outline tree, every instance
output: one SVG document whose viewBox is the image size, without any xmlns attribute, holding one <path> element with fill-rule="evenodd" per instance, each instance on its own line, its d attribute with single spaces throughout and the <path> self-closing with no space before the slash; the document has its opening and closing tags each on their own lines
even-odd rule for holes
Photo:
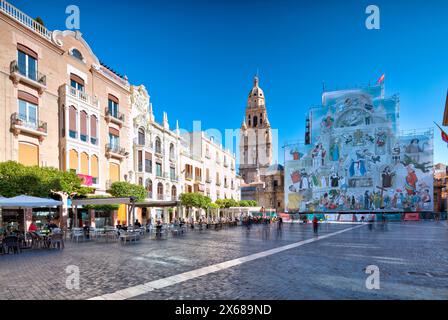
<svg viewBox="0 0 448 320">
<path fill-rule="evenodd" d="M 190 217 L 191 209 L 192 208 L 204 209 L 204 210 L 208 209 L 211 204 L 211 200 L 210 198 L 199 193 L 184 193 L 179 196 L 181 197 L 180 198 L 181 204 L 187 208 L 188 214 Z"/>
<path fill-rule="evenodd" d="M 136 201 L 144 201 L 147 193 L 146 190 L 143 186 L 129 183 L 127 182 L 114 182 L 111 186 L 110 190 L 108 192 L 114 197 L 121 198 L 130 197 L 134 197 Z"/>
<path fill-rule="evenodd" d="M 41 25 L 44 26 L 44 23 L 41 17 L 36 17 L 34 20 Z"/>
<path fill-rule="evenodd" d="M 65 225 L 65 220 L 67 216 L 67 206 L 68 198 L 72 199 L 76 196 L 84 196 L 92 192 L 93 188 L 84 187 L 81 185 L 82 181 L 74 172 L 61 171 L 55 168 L 33 166 L 28 167 L 13 161 L 0 163 L 0 194 L 6 197 L 12 197 L 24 194 L 37 197 L 49 197 L 53 194 L 60 196 L 62 203 L 62 224 Z"/>
</svg>

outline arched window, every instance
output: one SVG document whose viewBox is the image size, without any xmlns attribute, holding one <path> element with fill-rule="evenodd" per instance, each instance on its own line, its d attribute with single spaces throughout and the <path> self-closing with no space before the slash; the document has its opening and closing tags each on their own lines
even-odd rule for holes
<svg viewBox="0 0 448 320">
<path fill-rule="evenodd" d="M 84 175 L 89 175 L 89 156 L 86 152 L 82 152 L 81 155 L 81 164 L 80 173 Z"/>
<path fill-rule="evenodd" d="M 157 196 L 158 200 L 163 200 L 163 184 L 159 182 L 157 186 Z"/>
<path fill-rule="evenodd" d="M 254 116 L 253 121 L 253 127 L 257 127 L 258 121 L 258 120 L 257 116 Z"/>
<path fill-rule="evenodd" d="M 97 156 L 96 155 L 92 155 L 91 160 L 91 171 L 90 175 L 92 176 L 92 183 L 94 184 L 98 184 L 99 170 L 99 161 Z"/>
<path fill-rule="evenodd" d="M 91 142 L 93 145 L 97 145 L 98 140 L 97 137 L 97 121 L 98 121 L 96 116 L 94 115 L 93 114 L 90 118 L 90 128 Z"/>
<path fill-rule="evenodd" d="M 70 106 L 69 109 L 69 137 L 72 138 L 76 139 L 77 137 L 77 110 L 74 106 Z"/>
<path fill-rule="evenodd" d="M 140 146 L 144 146 L 145 144 L 145 130 L 143 128 L 139 128 L 138 133 L 138 143 Z"/>
<path fill-rule="evenodd" d="M 73 56 L 73 57 L 78 59 L 79 60 L 83 61 L 84 59 L 82 54 L 78 49 L 74 48 L 71 51 L 71 56 Z"/>
<path fill-rule="evenodd" d="M 72 171 L 77 172 L 78 168 L 78 152 L 75 150 L 70 150 L 69 153 L 69 170 Z"/>
<path fill-rule="evenodd" d="M 172 161 L 175 157 L 175 154 L 174 145 L 171 143 L 170 145 L 169 156 Z"/>
<path fill-rule="evenodd" d="M 143 186 L 143 179 L 141 176 L 138 180 L 138 184 L 141 186 Z"/>
<path fill-rule="evenodd" d="M 177 194 L 177 189 L 175 185 L 173 185 L 171 189 L 171 194 L 172 200 L 176 200 Z"/>
<path fill-rule="evenodd" d="M 148 199 L 152 199 L 152 190 L 153 186 L 152 185 L 152 181 L 151 179 L 147 179 L 146 181 L 146 185 L 145 185 L 147 193 L 147 197 Z"/>
<path fill-rule="evenodd" d="M 161 141 L 159 137 L 156 137 L 155 146 L 155 152 L 161 154 L 162 152 L 162 146 Z"/>
<path fill-rule="evenodd" d="M 80 137 L 81 141 L 86 142 L 87 142 L 88 138 L 87 133 L 87 112 L 83 111 L 81 111 L 80 114 Z"/>
</svg>

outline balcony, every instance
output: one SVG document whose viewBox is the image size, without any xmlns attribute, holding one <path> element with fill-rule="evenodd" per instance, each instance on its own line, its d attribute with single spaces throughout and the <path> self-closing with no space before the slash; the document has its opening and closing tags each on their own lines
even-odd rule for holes
<svg viewBox="0 0 448 320">
<path fill-rule="evenodd" d="M 96 97 L 92 97 L 88 94 L 85 92 L 72 87 L 66 84 L 67 85 L 63 85 L 60 89 L 60 94 L 66 97 L 70 97 L 75 99 L 86 104 L 96 107 L 98 107 L 98 100 Z"/>
<path fill-rule="evenodd" d="M 157 194 L 157 200 L 164 200 L 164 198 L 165 198 L 163 194 Z"/>
<path fill-rule="evenodd" d="M 196 181 L 194 182 L 202 182 L 202 176 L 196 176 L 194 180 Z"/>
<path fill-rule="evenodd" d="M 176 175 L 170 175 L 170 180 L 173 182 L 178 182 L 179 181 L 179 177 Z"/>
<path fill-rule="evenodd" d="M 33 74 L 26 74 L 25 70 L 20 70 L 17 60 L 15 60 L 10 63 L 10 76 L 12 81 L 15 86 L 20 82 L 24 83 L 38 90 L 39 96 L 45 91 L 47 87 L 46 82 L 46 76 L 42 74 L 36 70 Z"/>
<path fill-rule="evenodd" d="M 17 113 L 13 113 L 11 116 L 11 130 L 15 136 L 17 136 L 22 133 L 24 133 L 37 137 L 41 143 L 47 135 L 47 123 L 40 121 L 31 122 L 26 120 Z"/>
<path fill-rule="evenodd" d="M 193 180 L 193 174 L 191 173 L 186 173 L 185 175 L 185 179 L 190 181 Z"/>
<path fill-rule="evenodd" d="M 205 156 L 207 159 L 211 159 L 211 155 L 208 153 L 206 153 Z"/>
<path fill-rule="evenodd" d="M 211 183 L 211 180 L 208 176 L 205 180 L 206 183 L 209 184 Z"/>
<path fill-rule="evenodd" d="M 126 149 L 114 144 L 106 144 L 105 150 L 106 152 L 106 156 L 109 160 L 112 157 L 116 158 L 121 160 L 127 157 L 130 154 L 125 150 Z"/>
<path fill-rule="evenodd" d="M 233 163 L 232 163 L 231 167 L 231 171 L 235 171 L 235 167 Z"/>
<path fill-rule="evenodd" d="M 224 162 L 224 167 L 229 167 L 229 166 L 228 162 Z"/>
<path fill-rule="evenodd" d="M 42 37 L 49 41 L 51 41 L 52 32 L 39 23 L 35 21 L 35 20 L 7 2 L 2 0 L 0 3 L 0 11 L 9 16 L 27 28 L 38 34 Z"/>
<path fill-rule="evenodd" d="M 228 188 L 229 186 L 229 184 L 228 183 L 224 183 L 224 188 Z"/>
<path fill-rule="evenodd" d="M 146 198 L 147 196 L 147 199 L 153 199 L 153 195 L 151 191 L 148 191 L 147 194 Z"/>
<path fill-rule="evenodd" d="M 221 186 L 221 182 L 219 180 L 217 181 L 216 182 L 216 186 Z"/>
<path fill-rule="evenodd" d="M 115 112 L 115 113 L 110 111 L 109 108 L 105 108 L 105 119 L 107 123 L 109 123 L 111 122 L 116 124 L 119 125 L 120 129 L 122 127 L 125 121 L 125 115 L 119 112 Z"/>
<path fill-rule="evenodd" d="M 139 149 L 147 148 L 148 149 L 153 149 L 153 143 L 145 139 L 141 139 L 135 138 L 134 141 L 134 146 Z"/>
</svg>

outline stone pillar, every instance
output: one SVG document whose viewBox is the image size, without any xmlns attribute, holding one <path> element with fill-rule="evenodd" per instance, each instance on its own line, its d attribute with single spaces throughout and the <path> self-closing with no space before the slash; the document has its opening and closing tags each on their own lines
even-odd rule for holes
<svg viewBox="0 0 448 320">
<path fill-rule="evenodd" d="M 88 212 L 90 216 L 90 226 L 94 228 L 96 227 L 95 224 L 95 210 L 93 209 L 89 209 Z"/>
</svg>

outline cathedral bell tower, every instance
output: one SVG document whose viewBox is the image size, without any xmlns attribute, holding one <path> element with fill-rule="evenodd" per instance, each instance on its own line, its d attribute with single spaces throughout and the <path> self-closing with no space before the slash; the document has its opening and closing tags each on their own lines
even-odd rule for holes
<svg viewBox="0 0 448 320">
<path fill-rule="evenodd" d="M 255 75 L 253 87 L 249 94 L 245 113 L 245 117 L 242 124 L 240 132 L 240 173 L 245 183 L 259 182 L 260 178 L 260 173 L 262 174 L 266 168 L 270 166 L 272 162 L 272 134 L 266 108 L 264 92 L 259 86 L 259 78 Z"/>
</svg>

